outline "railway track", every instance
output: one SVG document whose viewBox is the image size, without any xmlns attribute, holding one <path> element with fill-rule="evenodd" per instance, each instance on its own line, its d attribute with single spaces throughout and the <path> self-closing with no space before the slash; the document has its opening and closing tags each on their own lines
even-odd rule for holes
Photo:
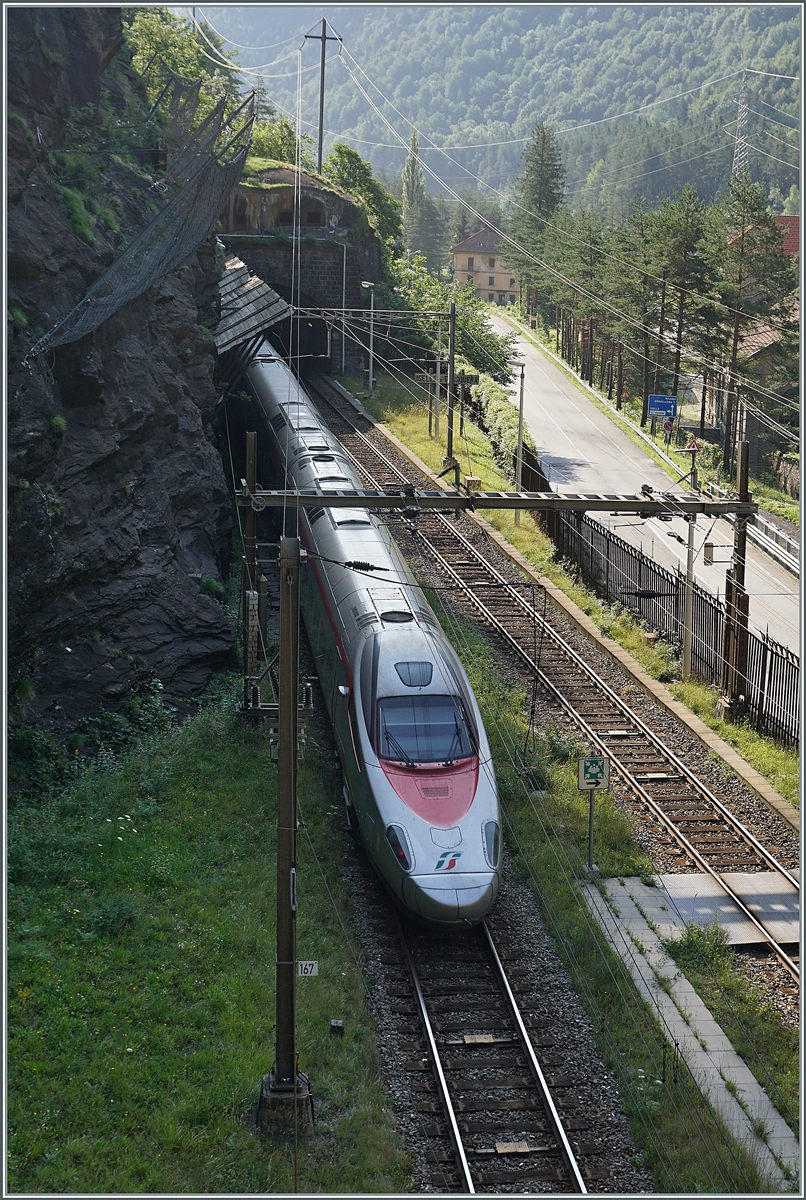
<svg viewBox="0 0 806 1200">
<path fill-rule="evenodd" d="M 567 713 L 592 751 L 608 755 L 612 772 L 622 781 L 625 802 L 656 834 L 669 839 L 670 851 L 712 877 L 755 927 L 793 978 L 799 982 L 799 963 L 758 920 L 723 876 L 725 872 L 776 871 L 799 892 L 799 881 L 705 783 L 684 762 L 566 640 L 552 622 L 548 605 L 542 614 L 534 602 L 534 587 L 520 580 L 506 577 L 444 514 L 422 512 L 414 528 L 419 548 L 450 578 L 463 598 L 492 628 L 529 669 L 547 694 Z M 413 483 L 358 427 L 359 416 L 324 379 L 305 381 L 352 463 L 371 489 L 395 490 Z"/>
<path fill-rule="evenodd" d="M 519 947 L 508 947 L 491 928 L 490 921 L 463 935 L 429 933 L 398 922 L 402 958 L 397 950 L 383 960 L 398 978 L 390 986 L 404 1058 L 403 1065 L 431 1146 L 429 1154 L 433 1183 L 441 1189 L 471 1193 L 539 1182 L 542 1190 L 586 1194 L 586 1181 L 608 1177 L 595 1141 L 570 1141 L 587 1122 L 574 1117 L 578 1103 L 571 1078 L 563 1073 L 564 1057 L 551 1053 L 554 1042 L 527 969 L 505 961 L 519 956 Z"/>
</svg>

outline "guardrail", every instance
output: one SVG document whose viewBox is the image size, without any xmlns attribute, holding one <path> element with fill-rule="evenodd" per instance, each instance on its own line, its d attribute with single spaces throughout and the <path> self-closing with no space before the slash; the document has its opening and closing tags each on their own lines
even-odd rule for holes
<svg viewBox="0 0 806 1200">
<path fill-rule="evenodd" d="M 748 538 L 762 549 L 788 570 L 799 578 L 800 572 L 800 544 L 758 513 L 749 519 L 748 530 Z M 714 483 L 706 482 L 703 486 L 703 490 L 713 497 L 725 498 L 730 494 L 727 490 Z M 724 516 L 726 520 L 733 524 L 734 518 L 732 514 Z"/>
<path fill-rule="evenodd" d="M 765 519 L 757 515 L 748 526 L 748 538 L 786 569 L 799 578 L 800 574 L 800 545 Z M 575 375 L 574 382 L 588 392 L 614 416 L 651 447 L 656 455 L 677 472 L 681 466 L 662 451 L 649 435 L 593 387 Z M 566 370 L 570 370 L 569 364 L 540 341 L 537 349 Z M 530 338 L 534 338 L 533 332 L 508 313 L 505 318 Z M 710 494 L 718 493 L 726 497 L 729 493 L 715 484 L 707 483 L 702 488 Z M 731 522 L 733 517 L 725 517 Z"/>
<path fill-rule="evenodd" d="M 639 619 L 665 639 L 680 645 L 684 633 L 686 581 L 683 571 L 669 571 L 590 516 L 584 514 L 560 513 L 553 516 L 550 535 L 559 554 L 577 565 L 586 579 L 592 582 L 610 602 L 616 601 L 636 614 Z M 760 733 L 769 735 L 785 745 L 798 745 L 800 730 L 800 663 L 798 654 L 763 634 L 747 631 L 748 648 L 746 718 Z M 723 649 L 726 602 L 695 583 L 693 587 L 692 624 L 692 671 L 695 676 L 719 688 L 724 670 Z"/>
</svg>

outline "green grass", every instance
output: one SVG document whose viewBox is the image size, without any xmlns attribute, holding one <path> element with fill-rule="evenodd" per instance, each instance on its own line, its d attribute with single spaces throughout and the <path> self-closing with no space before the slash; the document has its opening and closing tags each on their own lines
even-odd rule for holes
<svg viewBox="0 0 806 1200">
<path fill-rule="evenodd" d="M 60 191 L 65 203 L 71 223 L 74 229 L 89 245 L 93 246 L 97 244 L 93 231 L 95 227 L 95 217 L 88 212 L 85 203 L 85 198 L 78 189 L 67 187 L 59 187 Z"/>
<path fill-rule="evenodd" d="M 92 768 L 72 787 L 42 800 L 29 791 L 9 812 L 8 957 L 9 1190 L 51 1193 L 183 1192 L 220 1193 L 288 1192 L 293 1189 L 293 1149 L 284 1138 L 252 1134 L 247 1127 L 263 1074 L 273 1065 L 276 778 L 264 732 L 238 723 L 232 712 L 238 684 L 233 684 L 197 718 L 147 740 L 128 757 Z M 390 1192 L 409 1187 L 408 1162 L 383 1093 L 372 1024 L 363 1000 L 363 985 L 303 830 L 300 837 L 298 956 L 319 959 L 320 975 L 298 985 L 299 1066 L 310 1076 L 316 1107 L 316 1134 L 300 1142 L 299 1187 L 308 1192 Z M 338 851 L 343 819 L 336 777 L 318 762 L 315 739 L 308 737 L 308 760 L 300 769 L 301 805 L 308 831 L 341 913 L 349 914 L 349 901 L 338 875 Z M 344 1041 L 328 1036 L 332 1017 L 345 1020 Z"/>
<path fill-rule="evenodd" d="M 484 516 L 539 572 L 547 577 L 595 623 L 600 631 L 632 654 L 652 677 L 670 686 L 671 693 L 700 717 L 793 804 L 799 804 L 799 754 L 795 751 L 786 749 L 744 725 L 716 720 L 716 703 L 720 694 L 703 683 L 680 683 L 681 666 L 677 649 L 661 640 L 647 642 L 646 631 L 632 614 L 617 603 L 610 605 L 599 599 L 582 583 L 573 565 L 556 562 L 553 544 L 524 513 L 520 525 L 515 524 L 514 513 L 487 509 Z M 407 381 L 406 389 L 381 374 L 372 397 L 361 394 L 366 408 L 429 466 L 439 473 L 445 449 L 446 427 L 445 412 L 441 415 L 440 440 L 428 436 L 425 390 Z M 465 438 L 454 437 L 454 453 L 460 460 L 463 474 L 475 474 L 481 478 L 483 490 L 506 490 L 513 486 L 496 465 L 488 439 L 470 423 L 465 423 Z M 343 384 L 355 392 L 361 387 L 358 376 L 344 376 Z"/>
<path fill-rule="evenodd" d="M 588 910 L 579 886 L 587 856 L 588 798 L 579 793 L 576 781 L 577 738 L 538 715 L 536 730 L 530 731 L 525 692 L 504 682 L 490 646 L 465 622 L 443 612 L 440 618 L 462 658 L 479 701 L 494 759 L 507 841 L 522 880 L 532 888 L 558 952 L 591 1019 L 598 1047 L 619 1082 L 621 1103 L 641 1152 L 641 1161 L 651 1169 L 658 1191 L 691 1194 L 714 1191 L 743 1194 L 767 1191 L 767 1183 L 750 1155 L 734 1144 L 682 1063 L 675 1071 L 669 1049 L 664 1077 L 663 1035 L 649 1006 L 640 998 L 624 965 L 610 948 Z M 595 795 L 594 860 L 604 876 L 651 875 L 653 866 L 635 842 L 630 821 L 609 793 Z M 790 1038 L 773 1034 L 776 1055 L 788 1053 Z M 756 1048 L 764 1062 L 772 1050 L 766 1043 Z"/>
<path fill-rule="evenodd" d="M 800 1090 L 799 1055 L 799 1030 L 785 1023 L 776 1008 L 734 969 L 735 953 L 727 943 L 727 935 L 718 925 L 703 929 L 691 924 L 680 938 L 666 943 L 666 949 L 691 982 L 737 1050 L 757 1077 L 794 1132 L 798 1133 Z"/>
<path fill-rule="evenodd" d="M 670 687 L 670 693 L 684 704 L 739 753 L 741 757 L 758 771 L 787 800 L 795 807 L 800 808 L 800 758 L 796 751 L 782 747 L 771 738 L 762 736 L 745 724 L 724 721 L 716 716 L 716 706 L 721 694 L 715 689 L 696 682 L 675 682 Z"/>
</svg>

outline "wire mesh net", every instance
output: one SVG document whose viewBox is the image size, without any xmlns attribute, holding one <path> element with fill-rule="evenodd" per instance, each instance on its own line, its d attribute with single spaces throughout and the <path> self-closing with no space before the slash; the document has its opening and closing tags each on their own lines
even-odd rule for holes
<svg viewBox="0 0 806 1200">
<path fill-rule="evenodd" d="M 82 338 L 188 258 L 209 234 L 241 172 L 250 144 L 255 115 L 254 93 L 235 112 L 227 116 L 228 96 L 223 97 L 192 132 L 191 126 L 197 110 L 200 90 L 198 80 L 193 85 L 175 76 L 161 98 L 166 116 L 164 140 L 169 155 L 165 173 L 174 191 L 156 217 L 132 239 L 119 256 L 87 292 L 80 302 L 30 349 L 28 358 Z"/>
</svg>

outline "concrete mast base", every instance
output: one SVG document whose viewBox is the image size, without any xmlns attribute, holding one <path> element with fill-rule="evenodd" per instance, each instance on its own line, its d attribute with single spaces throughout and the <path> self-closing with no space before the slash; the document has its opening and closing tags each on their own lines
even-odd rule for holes
<svg viewBox="0 0 806 1200">
<path fill-rule="evenodd" d="M 257 1116 L 257 1127 L 264 1132 L 294 1132 L 295 1124 L 297 1133 L 302 1136 L 311 1136 L 314 1132 L 314 1121 L 313 1100 L 307 1076 L 301 1072 L 297 1072 L 295 1089 L 293 1082 L 277 1084 L 274 1068 L 269 1073 L 263 1076 Z"/>
</svg>

